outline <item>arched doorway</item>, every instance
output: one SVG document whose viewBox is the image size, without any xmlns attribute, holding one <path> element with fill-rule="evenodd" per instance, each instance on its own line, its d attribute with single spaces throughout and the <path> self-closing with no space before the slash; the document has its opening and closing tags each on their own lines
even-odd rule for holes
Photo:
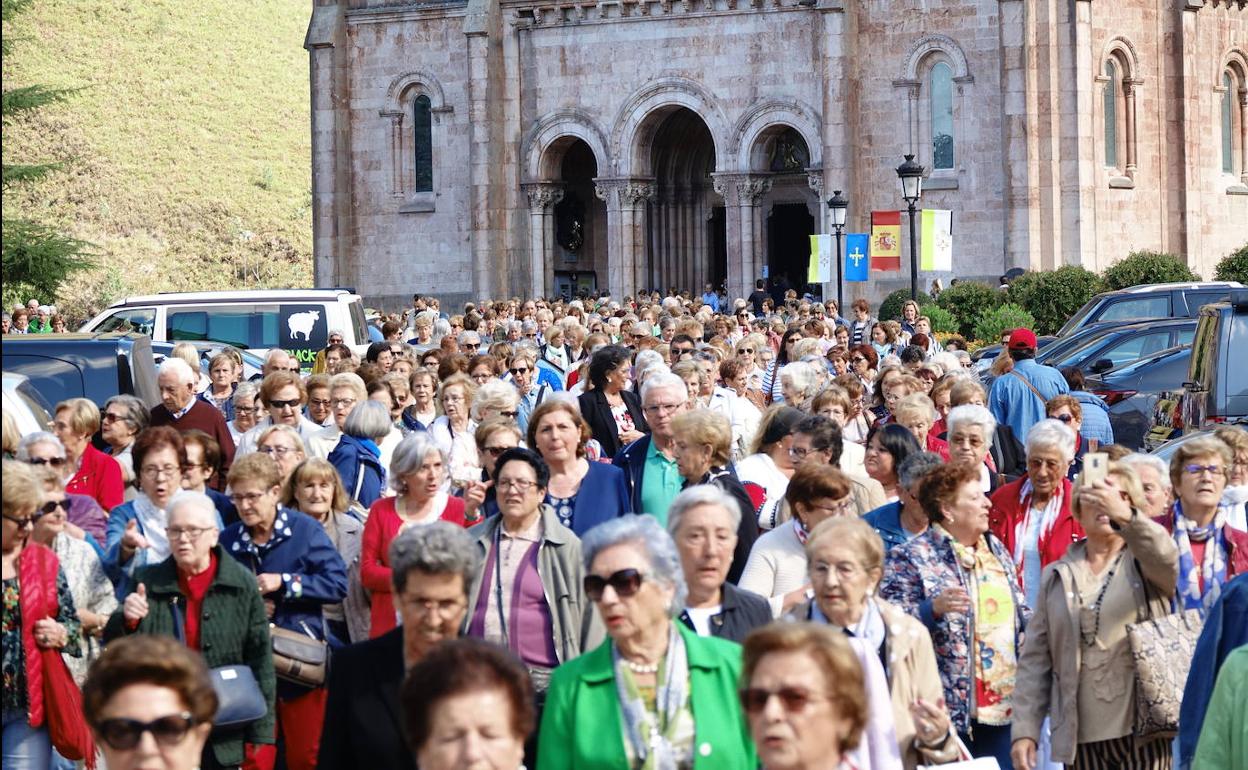
<svg viewBox="0 0 1248 770">
<path fill-rule="evenodd" d="M 598 290 L 599 275 L 605 275 L 607 252 L 606 206 L 595 195 L 594 180 L 599 170 L 592 149 L 583 141 L 578 139 L 569 144 L 560 163 L 560 179 L 563 191 L 562 199 L 554 206 L 554 257 L 552 266 L 555 295 L 570 298 Z"/>
<path fill-rule="evenodd" d="M 713 189 L 711 175 L 715 170 L 715 145 L 710 131 L 701 117 L 686 107 L 672 107 L 653 117 L 656 121 L 650 148 L 651 171 L 655 180 L 655 195 L 648 207 L 647 272 L 648 288 L 662 291 L 687 289 L 694 295 L 700 294 L 704 283 L 720 286 L 726 278 L 727 256 L 724 230 L 725 220 L 722 202 Z"/>
<path fill-rule="evenodd" d="M 811 164 L 809 148 L 803 136 L 791 126 L 778 124 L 765 129 L 758 137 L 751 153 L 751 171 L 757 173 L 766 173 L 771 183 L 767 197 L 760 202 L 765 220 L 765 240 L 767 252 L 763 262 L 767 267 L 769 288 L 773 289 L 773 296 L 781 296 L 786 289 L 795 289 L 800 296 L 805 290 L 810 251 L 809 236 L 818 233 L 820 201 L 808 184 L 807 171 Z M 818 293 L 820 286 L 811 287 Z"/>
</svg>

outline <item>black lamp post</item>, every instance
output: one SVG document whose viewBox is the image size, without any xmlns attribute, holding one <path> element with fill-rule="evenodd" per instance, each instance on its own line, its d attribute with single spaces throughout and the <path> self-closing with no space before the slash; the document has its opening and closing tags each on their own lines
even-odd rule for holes
<svg viewBox="0 0 1248 770">
<path fill-rule="evenodd" d="M 911 261 L 911 298 L 917 301 L 918 285 L 918 260 L 915 227 L 916 205 L 921 197 L 922 178 L 925 170 L 923 166 L 914 161 L 914 154 L 906 154 L 904 162 L 896 170 L 901 181 L 904 200 L 908 203 Z"/>
<path fill-rule="evenodd" d="M 843 315 L 843 270 L 841 240 L 844 227 L 846 222 L 848 201 L 842 194 L 842 190 L 835 190 L 833 196 L 827 201 L 827 205 L 830 210 L 832 224 L 834 228 L 836 247 L 837 305 L 838 316 Z"/>
</svg>

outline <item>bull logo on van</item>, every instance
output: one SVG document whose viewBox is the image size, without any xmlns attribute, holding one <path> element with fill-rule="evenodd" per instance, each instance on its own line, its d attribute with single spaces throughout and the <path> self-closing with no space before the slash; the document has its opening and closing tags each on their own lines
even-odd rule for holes
<svg viewBox="0 0 1248 770">
<path fill-rule="evenodd" d="M 320 317 L 320 310 L 312 310 L 293 314 L 289 316 L 287 323 L 289 331 L 289 339 L 299 339 L 300 333 L 305 342 L 310 341 L 310 335 Z"/>
</svg>

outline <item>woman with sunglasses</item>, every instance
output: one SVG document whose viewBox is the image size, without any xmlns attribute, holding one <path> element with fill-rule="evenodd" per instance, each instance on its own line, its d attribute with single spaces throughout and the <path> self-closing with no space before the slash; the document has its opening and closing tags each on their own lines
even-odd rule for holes
<svg viewBox="0 0 1248 770">
<path fill-rule="evenodd" d="M 67 493 L 67 531 L 75 537 L 82 538 L 84 534 L 90 536 L 93 547 L 100 551 L 106 541 L 106 534 L 109 512 L 103 509 L 95 499 L 86 495 Z M 37 468 L 50 468 L 64 481 L 70 469 L 63 446 L 55 435 L 45 432 L 36 432 L 24 436 L 19 443 L 15 455 L 17 460 Z"/>
<path fill-rule="evenodd" d="M 220 766 L 206 761 L 212 757 L 211 747 L 206 748 L 219 701 L 207 668 L 201 658 L 174 640 L 163 636 L 138 636 L 119 640 L 111 645 L 92 668 L 83 690 L 83 711 L 109 770 L 136 770 L 159 767 L 163 770 L 190 770 Z"/>
<path fill-rule="evenodd" d="M 109 446 L 108 454 L 116 460 L 121 468 L 125 487 L 125 500 L 133 499 L 134 493 L 133 483 L 135 476 L 131 451 L 137 435 L 149 426 L 149 411 L 140 399 L 134 396 L 121 394 L 107 400 L 101 418 L 101 436 Z"/>
<path fill-rule="evenodd" d="M 52 764 L 52 746 L 45 713 L 58 705 L 45 698 L 44 680 L 56 676 L 70 688 L 75 686 L 60 657 L 43 655 L 44 650 L 59 650 L 64 654 L 81 655 L 81 629 L 67 578 L 53 551 L 29 538 L 36 513 L 40 512 L 44 495 L 30 467 L 17 461 L 3 461 L 3 525 L 0 543 L 3 571 L 3 622 L 0 627 L 3 650 L 3 767 L 7 770 L 44 770 Z"/>
<path fill-rule="evenodd" d="M 874 391 L 878 374 L 879 357 L 870 345 L 859 345 L 849 349 L 849 370 L 860 382 L 866 392 L 870 393 Z"/>
<path fill-rule="evenodd" d="M 1082 433 L 1083 423 L 1083 410 L 1080 401 L 1070 394 L 1059 394 L 1048 401 L 1045 406 L 1047 418 L 1060 421 L 1075 434 L 1075 450 L 1074 457 L 1066 477 L 1073 482 L 1083 468 L 1083 458 L 1086 453 L 1099 451 L 1100 440 L 1086 438 Z"/>
<path fill-rule="evenodd" d="M 769 403 L 783 402 L 784 398 L 779 375 L 780 370 L 789 363 L 798 360 L 792 353 L 793 346 L 803 338 L 801 329 L 798 325 L 787 329 L 781 337 L 777 354 L 769 363 L 762 380 L 762 389 Z"/>
<path fill-rule="evenodd" d="M 673 619 L 684 609 L 686 589 L 680 557 L 674 542 L 652 515 L 629 515 L 603 523 L 587 533 L 582 542 L 585 568 L 584 591 L 605 623 L 609 641 L 560 667 L 552 675 L 539 735 L 538 770 L 611 770 L 626 767 L 746 770 L 758 765 L 735 695 L 740 671 L 740 646 L 714 637 L 702 637 Z"/>
<path fill-rule="evenodd" d="M 482 465 L 480 480 L 465 485 L 462 492 L 465 508 L 465 520 L 477 522 L 486 519 L 498 512 L 497 493 L 493 480 L 497 461 L 500 455 L 509 449 L 524 445 L 523 438 L 513 418 L 500 416 L 483 421 L 478 427 L 474 435 Z M 504 384 L 513 394 L 514 389 Z"/>
</svg>

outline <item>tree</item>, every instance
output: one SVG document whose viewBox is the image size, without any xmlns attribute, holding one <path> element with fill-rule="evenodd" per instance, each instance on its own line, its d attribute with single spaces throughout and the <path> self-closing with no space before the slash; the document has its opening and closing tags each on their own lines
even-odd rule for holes
<svg viewBox="0 0 1248 770">
<path fill-rule="evenodd" d="M 89 254 L 90 244 L 62 232 L 55 226 L 20 217 L 10 218 L 5 216 L 2 223 L 2 264 L 6 298 L 30 295 L 49 301 L 54 298 L 61 284 L 73 273 L 94 266 Z M 8 132 L 13 123 L 20 121 L 41 107 L 65 100 L 73 93 L 71 89 L 52 89 L 38 83 L 4 90 L 0 112 L 4 132 L 3 147 L 9 147 Z M 3 161 L 0 182 L 6 194 L 18 187 L 34 185 L 61 166 L 55 163 L 10 163 L 7 157 Z M 0 49 L 7 59 L 17 38 L 10 34 L 13 19 L 30 5 L 31 0 L 0 0 L 0 16 L 5 27 Z"/>
<path fill-rule="evenodd" d="M 937 304 L 952 314 L 958 323 L 958 331 L 968 339 L 973 338 L 976 325 L 984 312 L 998 307 L 1003 302 L 1003 295 L 1001 291 L 981 282 L 971 281 L 961 281 L 941 292 L 937 299 Z"/>
<path fill-rule="evenodd" d="M 974 328 L 975 339 L 981 340 L 990 344 L 1000 338 L 1004 332 L 1020 328 L 1035 329 L 1035 318 L 1023 308 L 1017 305 L 1008 303 L 1000 306 L 983 311 Z"/>
<path fill-rule="evenodd" d="M 1229 254 L 1220 261 L 1216 267 L 1214 279 L 1224 281 L 1237 281 L 1248 284 L 1248 242 L 1237 250 Z"/>
<path fill-rule="evenodd" d="M 1101 290 L 1102 282 L 1096 274 L 1080 266 L 1067 265 L 1052 271 L 1027 273 L 1012 282 L 1008 295 L 1009 301 L 1021 306 L 1035 317 L 1037 334 L 1054 334 L 1090 299 Z"/>
<path fill-rule="evenodd" d="M 1105 290 L 1117 290 L 1143 284 L 1200 281 L 1200 276 L 1193 272 L 1182 259 L 1172 254 L 1145 250 L 1133 252 L 1124 259 L 1112 265 L 1104 271 Z"/>
</svg>

